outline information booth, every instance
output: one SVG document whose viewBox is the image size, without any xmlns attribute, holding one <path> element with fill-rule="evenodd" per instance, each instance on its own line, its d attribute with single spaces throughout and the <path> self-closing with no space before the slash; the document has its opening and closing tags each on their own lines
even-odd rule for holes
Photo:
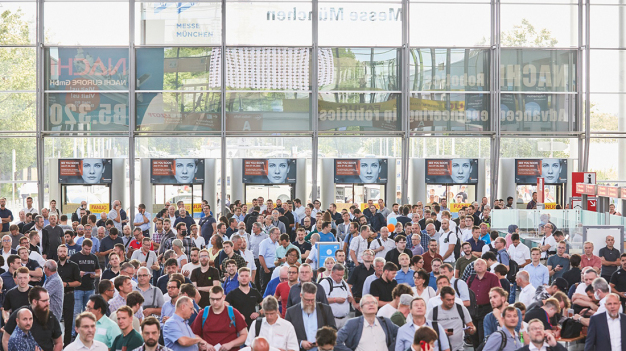
<svg viewBox="0 0 626 351">
<path fill-rule="evenodd" d="M 164 158 L 162 159 L 150 159 L 150 183 L 152 186 L 152 197 L 154 205 L 153 212 L 155 213 L 162 209 L 167 200 L 174 206 L 178 201 L 183 201 L 188 212 L 195 218 L 199 218 L 202 211 L 201 203 L 204 198 L 203 185 L 205 181 L 205 160 L 192 158 Z"/>
<path fill-rule="evenodd" d="M 70 213 L 75 212 L 82 201 L 86 201 L 89 205 L 89 210 L 99 218 L 102 212 L 108 212 L 112 196 L 111 189 L 113 169 L 113 160 L 100 158 L 84 158 L 82 159 L 58 159 L 58 186 L 57 190 L 61 200 L 59 208 L 62 213 Z"/>
<path fill-rule="evenodd" d="M 335 197 L 333 201 L 338 204 L 365 203 L 369 200 L 374 200 L 383 199 L 386 203 L 385 193 L 388 180 L 388 159 L 378 158 L 356 158 L 354 159 L 334 159 L 334 169 Z"/>
<path fill-rule="evenodd" d="M 527 203 L 532 200 L 532 193 L 536 191 L 537 187 L 537 178 L 541 177 L 545 179 L 544 194 L 544 203 L 546 209 L 554 209 L 557 204 L 564 205 L 566 201 L 566 187 L 568 179 L 568 159 L 546 158 L 542 159 L 515 159 L 515 181 L 516 187 L 515 191 L 517 199 L 521 199 L 523 203 Z"/>
<path fill-rule="evenodd" d="M 295 198 L 295 188 L 297 173 L 297 159 L 289 158 L 270 158 L 268 159 L 242 159 L 242 183 L 245 184 L 244 195 L 246 203 L 251 204 L 252 200 L 261 197 L 274 200 L 279 199 L 284 202 Z"/>
</svg>

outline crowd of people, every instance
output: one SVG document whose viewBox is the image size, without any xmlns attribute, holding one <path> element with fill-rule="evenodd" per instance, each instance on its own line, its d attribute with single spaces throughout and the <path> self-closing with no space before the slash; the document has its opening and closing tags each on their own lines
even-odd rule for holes
<svg viewBox="0 0 626 351">
<path fill-rule="evenodd" d="M 187 212 L 184 203 L 169 204 L 153 215 L 141 203 L 132 219 L 123 209 L 119 200 L 113 201 L 111 211 L 96 215 L 89 212 L 85 201 L 72 214 L 61 214 L 52 200 L 49 208 L 34 209 L 31 197 L 16 219 L 0 197 L 1 241 L 0 265 L 2 349 L 11 351 L 112 350 L 133 351 L 317 350 L 364 351 L 459 351 L 469 347 L 490 351 L 566 349 L 558 341 L 585 330 L 585 350 L 621 349 L 621 334 L 626 331 L 626 318 L 621 314 L 626 300 L 626 256 L 615 247 L 615 239 L 609 236 L 596 257 L 592 242 L 584 243 L 583 254 L 571 254 L 567 237 L 549 220 L 543 227 L 541 243 L 532 249 L 525 245 L 515 224 L 502 234 L 490 229 L 492 208 L 486 198 L 462 207 L 454 217 L 444 201 L 387 207 L 383 200 L 369 201 L 363 211 L 356 205 L 340 211 L 331 203 L 324 209 L 319 199 L 305 205 L 298 198 L 291 201 L 253 199 L 251 206 L 236 201 L 217 217 L 205 200 L 199 221 Z M 334 253 L 318 263 L 318 242 L 340 243 Z M 507 210 L 511 201 L 496 200 L 494 210 Z"/>
</svg>

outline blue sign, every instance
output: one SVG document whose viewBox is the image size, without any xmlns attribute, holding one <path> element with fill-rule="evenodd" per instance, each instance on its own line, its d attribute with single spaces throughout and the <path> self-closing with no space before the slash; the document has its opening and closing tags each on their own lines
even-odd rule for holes
<svg viewBox="0 0 626 351">
<path fill-rule="evenodd" d="M 341 245 L 339 242 L 316 242 L 317 247 L 318 261 L 318 267 L 324 267 L 325 260 L 329 257 L 335 258 L 335 252 L 340 249 Z"/>
</svg>

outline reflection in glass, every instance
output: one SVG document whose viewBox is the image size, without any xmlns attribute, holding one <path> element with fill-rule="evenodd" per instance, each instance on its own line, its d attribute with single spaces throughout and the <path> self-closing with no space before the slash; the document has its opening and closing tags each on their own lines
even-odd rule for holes
<svg viewBox="0 0 626 351">
<path fill-rule="evenodd" d="M 396 131 L 401 129 L 400 106 L 400 94 L 390 93 L 319 93 L 318 110 L 319 130 L 353 131 Z"/>
<path fill-rule="evenodd" d="M 626 92 L 626 79 L 623 78 L 626 76 L 626 50 L 591 50 L 590 65 L 590 92 Z"/>
<path fill-rule="evenodd" d="M 421 91 L 438 90 L 447 91 L 456 90 L 489 91 L 489 50 L 452 48 L 417 48 L 411 50 L 409 55 L 410 71 L 409 83 L 411 91 Z"/>
<path fill-rule="evenodd" d="M 410 10 L 410 46 L 423 46 L 454 47 L 483 46 L 490 46 L 491 30 L 491 4 L 465 4 L 423 3 L 412 3 Z"/>
<path fill-rule="evenodd" d="M 35 90 L 36 82 L 36 52 L 35 48 L 16 47 L 4 47 L 0 49 L 0 70 L 2 77 L 0 80 L 0 91 L 5 90 Z M 0 24 L 1 29 L 2 24 Z"/>
<path fill-rule="evenodd" d="M 206 3 L 198 2 L 142 2 L 136 4 L 137 9 L 136 28 L 136 43 L 152 45 L 203 45 L 220 44 L 222 35 L 221 28 L 221 2 L 210 2 Z"/>
<path fill-rule="evenodd" d="M 36 2 L 2 2 L 0 9 L 0 13 L 2 20 L 0 23 L 0 45 L 24 45 L 35 44 L 36 38 Z"/>
<path fill-rule="evenodd" d="M 570 50 L 520 49 L 503 49 L 501 53 L 500 78 L 500 86 L 503 91 L 523 91 L 546 92 L 576 92 L 576 50 Z"/>
<path fill-rule="evenodd" d="M 576 113 L 576 94 L 558 94 L 560 95 L 538 93 L 534 94 L 513 94 L 503 93 L 501 96 L 500 122 L 502 131 L 539 131 L 543 132 L 556 131 L 573 131 L 575 127 Z"/>
<path fill-rule="evenodd" d="M 348 90 L 353 91 L 370 90 L 396 91 L 400 90 L 398 81 L 399 71 L 399 50 L 383 48 L 326 48 L 320 50 L 320 61 L 326 63 L 318 65 L 320 81 L 319 91 L 336 90 Z M 331 61 L 326 60 L 328 54 L 332 55 Z"/>
<path fill-rule="evenodd" d="M 219 48 L 189 47 L 174 47 L 170 48 L 137 48 L 137 90 L 219 90 L 221 77 Z"/>
<path fill-rule="evenodd" d="M 0 93 L 0 131 L 34 131 L 36 128 L 36 122 L 35 118 L 36 112 L 36 97 L 35 93 Z"/>
<path fill-rule="evenodd" d="M 137 130 L 144 131 L 220 131 L 221 117 L 220 111 L 221 103 L 219 93 L 202 92 L 179 93 L 138 93 L 136 102 L 137 110 Z"/>
<path fill-rule="evenodd" d="M 0 163 L 0 181 L 4 182 L 14 180 L 37 180 L 37 161 L 35 144 L 37 139 L 33 137 L 20 137 L 18 138 L 0 138 L 0 143 L 6 147 L 0 148 L 0 159 L 4 161 Z M 12 200 L 10 196 L 13 186 L 9 184 L 2 184 L 0 187 L 2 190 L 2 196 L 6 196 L 9 202 Z M 32 193 L 31 191 L 26 191 L 22 184 L 16 184 L 17 190 L 23 193 Z M 33 186 L 28 186 L 29 190 L 34 189 L 34 193 L 37 193 L 37 187 L 34 183 Z M 13 216 L 17 217 L 16 209 Z M 16 198 L 20 194 L 15 194 Z M 7 203 L 7 208 L 9 207 L 9 203 Z"/>
<path fill-rule="evenodd" d="M 601 132 L 626 132 L 626 94 L 591 94 L 590 100 L 591 108 L 591 130 Z"/>
<path fill-rule="evenodd" d="M 96 93 L 89 91 L 78 91 L 69 93 L 49 93 L 45 94 L 45 105 L 44 130 L 49 131 L 127 131 L 129 126 L 128 97 L 128 93 Z"/>
<path fill-rule="evenodd" d="M 435 94 L 413 93 L 410 99 L 410 107 L 409 126 L 412 131 L 486 131 L 490 130 L 490 121 L 489 114 L 490 98 L 489 94 L 477 93 L 479 94 L 451 94 L 443 93 Z"/>
<path fill-rule="evenodd" d="M 592 48 L 626 48 L 626 43 L 624 43 L 625 35 L 620 29 L 623 25 L 623 20 L 626 16 L 626 6 L 592 6 L 597 3 L 597 1 L 592 3 L 590 14 L 590 27 L 594 29 L 590 31 L 590 44 Z M 624 4 L 623 0 L 618 1 Z"/>
<path fill-rule="evenodd" d="M 500 7 L 501 19 L 501 47 L 567 47 L 578 46 L 578 7 L 570 5 L 504 4 Z"/>
<path fill-rule="evenodd" d="M 64 48 L 52 47 L 45 50 L 46 90 L 56 90 L 61 91 L 72 90 L 95 91 L 128 91 L 129 63 L 128 49 L 120 48 L 94 48 L 90 47 L 80 48 Z"/>
<path fill-rule="evenodd" d="M 270 93 L 266 92 L 239 92 L 239 93 L 226 93 L 226 129 L 229 131 L 295 131 L 310 130 L 310 102 L 308 93 L 294 92 L 274 92 Z"/>
</svg>

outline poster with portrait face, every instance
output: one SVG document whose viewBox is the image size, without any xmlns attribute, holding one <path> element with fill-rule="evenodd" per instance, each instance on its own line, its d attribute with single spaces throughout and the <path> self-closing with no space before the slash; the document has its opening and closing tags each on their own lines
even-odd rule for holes
<svg viewBox="0 0 626 351">
<path fill-rule="evenodd" d="M 151 159 L 151 184 L 199 184 L 204 182 L 205 171 L 204 164 L 204 159 L 182 158 L 177 158 L 173 159 Z"/>
<path fill-rule="evenodd" d="M 545 184 L 558 184 L 567 182 L 567 159 L 546 158 L 542 159 L 516 159 L 515 182 L 518 184 L 537 184 L 537 177 L 543 177 L 545 180 Z"/>
<path fill-rule="evenodd" d="M 362 158 L 358 159 L 334 159 L 334 183 L 345 184 L 386 184 L 388 179 L 388 168 L 387 159 L 377 158 Z"/>
<path fill-rule="evenodd" d="M 477 184 L 478 180 L 478 159 L 460 158 L 456 159 L 426 159 L 425 182 L 428 184 Z"/>
<path fill-rule="evenodd" d="M 90 158 L 86 158 L 84 159 L 59 159 L 59 173 L 58 180 L 60 184 L 71 184 L 96 185 L 111 184 L 112 176 L 112 159 Z"/>
<path fill-rule="evenodd" d="M 269 159 L 242 159 L 243 171 L 243 183 L 248 184 L 294 184 L 296 181 L 296 159 L 276 158 Z"/>
</svg>

